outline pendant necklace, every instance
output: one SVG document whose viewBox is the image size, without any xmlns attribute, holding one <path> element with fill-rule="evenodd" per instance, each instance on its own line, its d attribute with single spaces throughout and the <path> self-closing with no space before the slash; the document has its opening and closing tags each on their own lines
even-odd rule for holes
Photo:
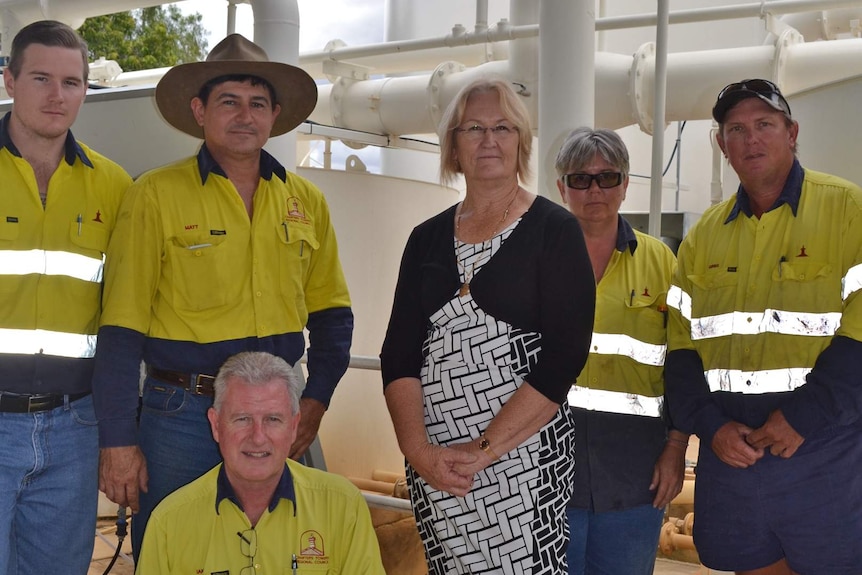
<svg viewBox="0 0 862 575">
<path fill-rule="evenodd" d="M 465 266 L 456 253 L 456 258 L 459 270 L 464 277 L 464 280 L 459 287 L 458 294 L 459 298 L 463 298 L 470 293 L 470 283 L 475 272 L 476 262 L 481 254 L 486 250 L 486 243 L 494 238 L 502 229 L 502 225 L 507 218 L 511 207 L 518 194 L 520 184 L 516 184 L 514 192 L 494 230 L 490 237 L 482 241 L 482 250 L 479 254 L 475 254 L 474 259 L 470 267 L 470 272 L 468 276 Z M 460 224 L 461 216 L 460 212 L 463 202 L 458 208 L 458 213 L 456 214 L 455 223 L 456 233 L 460 231 Z M 459 243 L 463 243 L 459 239 Z"/>
</svg>

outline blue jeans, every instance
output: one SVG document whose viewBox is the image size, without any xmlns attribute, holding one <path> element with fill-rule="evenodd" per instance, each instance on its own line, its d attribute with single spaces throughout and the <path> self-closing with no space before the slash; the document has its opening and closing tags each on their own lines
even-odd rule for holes
<svg viewBox="0 0 862 575">
<path fill-rule="evenodd" d="M 95 535 L 98 498 L 98 435 L 92 397 L 88 396 L 48 411 L 32 413 L 0 413 L 0 573 L 11 575 L 38 575 L 60 572 L 76 575 L 86 575 L 91 560 Z"/>
<path fill-rule="evenodd" d="M 654 509 L 651 505 L 643 505 L 625 510 L 597 513 L 585 509 L 567 508 L 567 514 L 570 530 L 570 540 L 567 552 L 569 575 L 652 575 L 654 567 L 664 509 Z"/>
<path fill-rule="evenodd" d="M 149 477 L 147 493 L 141 492 L 140 511 L 132 518 L 132 541 L 135 560 L 139 555 L 145 528 L 150 515 L 160 501 L 166 496 L 180 487 L 196 479 L 221 461 L 218 445 L 213 439 L 206 413 L 212 402 L 212 398 L 189 393 L 184 390 L 148 377 L 144 383 L 139 430 L 139 445 L 145 458 Z"/>
</svg>

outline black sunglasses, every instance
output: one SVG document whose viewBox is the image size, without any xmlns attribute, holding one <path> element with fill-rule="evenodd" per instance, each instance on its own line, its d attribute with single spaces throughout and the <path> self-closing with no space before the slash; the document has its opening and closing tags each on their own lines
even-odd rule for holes
<svg viewBox="0 0 862 575">
<path fill-rule="evenodd" d="M 585 190 L 589 189 L 594 179 L 600 188 L 607 189 L 621 185 L 623 178 L 623 172 L 602 172 L 597 174 L 579 173 L 575 173 L 565 174 L 561 179 L 566 186 L 573 189 Z"/>
<path fill-rule="evenodd" d="M 728 94 L 735 92 L 744 90 L 753 92 L 767 96 L 778 95 L 782 100 L 784 99 L 778 87 L 770 81 L 762 79 L 749 79 L 729 84 L 720 91 L 717 99 L 720 100 Z"/>
</svg>

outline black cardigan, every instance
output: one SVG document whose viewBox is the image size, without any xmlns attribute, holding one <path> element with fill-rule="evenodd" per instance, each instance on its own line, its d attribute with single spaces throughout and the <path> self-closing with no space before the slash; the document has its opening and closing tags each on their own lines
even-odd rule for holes
<svg viewBox="0 0 862 575">
<path fill-rule="evenodd" d="M 494 257 L 477 272 L 470 283 L 470 291 L 477 304 L 487 313 L 520 329 L 541 334 L 541 350 L 534 368 L 524 379 L 553 402 L 562 403 L 586 360 L 592 331 L 595 305 L 595 279 L 580 227 L 576 219 L 564 209 L 539 195 Z M 381 364 L 384 386 L 401 377 L 419 378 L 424 359 L 422 349 L 430 328 L 429 317 L 453 297 L 460 284 L 454 245 L 454 218 L 456 205 L 415 227 L 411 234 L 403 255 L 390 319 L 381 354 Z"/>
</svg>

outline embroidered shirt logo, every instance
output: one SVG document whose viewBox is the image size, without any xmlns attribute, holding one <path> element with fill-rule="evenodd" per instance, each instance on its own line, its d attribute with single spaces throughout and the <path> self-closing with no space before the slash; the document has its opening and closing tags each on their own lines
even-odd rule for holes
<svg viewBox="0 0 862 575">
<path fill-rule="evenodd" d="M 101 214 L 100 210 L 97 210 L 95 216 L 92 220 L 94 222 L 103 223 L 102 219 L 101 218 Z"/>
<path fill-rule="evenodd" d="M 799 254 L 797 254 L 796 258 L 804 257 L 808 257 L 808 253 L 807 255 L 805 245 L 801 246 Z"/>
<path fill-rule="evenodd" d="M 304 207 L 301 201 L 298 197 L 292 196 L 286 200 L 286 205 L 287 213 L 284 219 L 286 221 L 291 221 L 301 223 L 308 225 L 310 222 L 308 218 Z"/>
<path fill-rule="evenodd" d="M 326 555 L 324 539 L 320 533 L 314 530 L 310 530 L 300 534 L 300 552 L 297 557 L 297 562 L 300 566 L 305 565 L 317 565 L 324 566 L 330 564 L 330 558 Z"/>
<path fill-rule="evenodd" d="M 644 297 L 651 297 L 647 287 L 645 287 L 643 292 L 641 295 Z"/>
</svg>

